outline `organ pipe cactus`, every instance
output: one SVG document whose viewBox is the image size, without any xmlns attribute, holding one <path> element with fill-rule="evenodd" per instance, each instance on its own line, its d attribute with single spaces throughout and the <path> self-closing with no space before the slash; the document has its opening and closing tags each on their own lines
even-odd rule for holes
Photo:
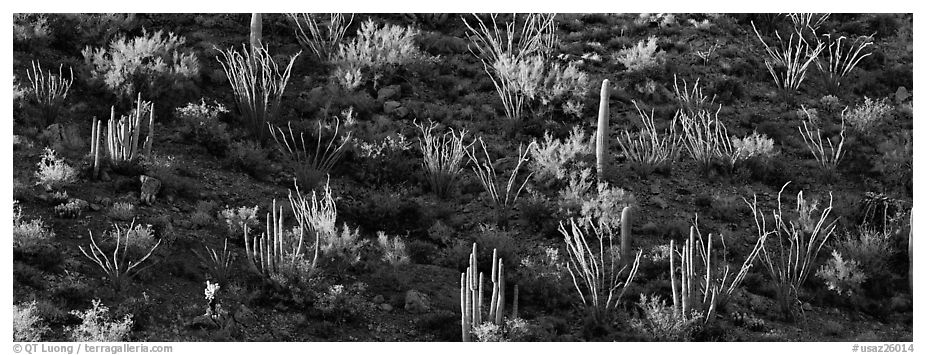
<svg viewBox="0 0 926 355">
<path fill-rule="evenodd" d="M 111 163 L 116 164 L 133 161 L 140 155 L 139 148 L 139 143 L 143 113 L 145 106 L 139 93 L 134 114 L 130 116 L 123 116 L 116 121 L 115 108 L 111 107 L 111 116 L 107 124 L 107 129 L 105 137 L 108 158 Z M 102 130 L 101 123 L 94 119 L 92 131 L 91 153 L 94 157 L 94 175 L 98 175 L 99 167 L 98 159 L 99 153 L 99 141 L 102 136 Z M 149 107 L 148 132 L 142 146 L 146 155 L 150 155 L 153 142 L 154 107 L 152 103 Z"/>
<path fill-rule="evenodd" d="M 609 108 L 609 80 L 605 79 L 602 83 L 600 95 L 599 112 L 597 124 L 596 145 L 596 155 L 598 180 L 602 180 L 607 172 L 608 166 L 608 159 L 607 152 L 608 148 Z"/>
<path fill-rule="evenodd" d="M 462 322 L 462 341 L 467 342 L 472 341 L 472 327 L 488 322 L 501 326 L 504 320 L 505 281 L 504 276 L 504 264 L 497 254 L 497 250 L 493 249 L 491 277 L 492 289 L 487 319 L 483 320 L 482 308 L 484 296 L 484 274 L 478 272 L 476 244 L 474 242 L 468 268 L 465 273 L 461 273 L 460 288 Z M 518 288 L 515 284 L 512 312 L 512 317 L 517 317 L 517 306 Z"/>
</svg>

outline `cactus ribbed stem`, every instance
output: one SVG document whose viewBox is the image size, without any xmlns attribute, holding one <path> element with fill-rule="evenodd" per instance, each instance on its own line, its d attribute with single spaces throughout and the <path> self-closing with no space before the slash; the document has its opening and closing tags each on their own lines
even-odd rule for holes
<svg viewBox="0 0 926 355">
<path fill-rule="evenodd" d="M 262 17 L 261 13 L 252 13 L 250 25 L 250 43 L 252 51 L 262 48 L 262 42 L 261 44 L 262 34 Z"/>
<path fill-rule="evenodd" d="M 599 180 L 603 180 L 606 175 L 608 167 L 608 146 L 609 124 L 609 80 L 606 79 L 602 81 L 600 97 L 598 120 L 597 125 L 596 144 L 597 176 Z"/>
<path fill-rule="evenodd" d="M 484 288 L 485 274 L 478 272 L 476 244 L 474 243 L 472 252 L 469 259 L 470 263 L 465 272 L 461 274 L 460 289 L 462 319 L 461 324 L 463 341 L 472 341 L 472 328 L 486 322 L 491 322 L 497 325 L 503 324 L 504 316 L 505 283 L 504 278 L 504 262 L 497 257 L 497 250 L 493 250 L 492 269 L 489 279 L 492 284 L 491 297 L 487 317 L 484 321 L 482 311 L 484 294 L 489 291 Z M 516 318 L 518 289 L 515 284 L 513 316 Z"/>
<path fill-rule="evenodd" d="M 631 230 L 632 224 L 632 219 L 631 214 L 632 210 L 631 206 L 625 206 L 622 211 L 620 223 L 621 227 L 621 268 L 629 264 L 631 259 L 631 251 L 633 243 Z"/>
</svg>

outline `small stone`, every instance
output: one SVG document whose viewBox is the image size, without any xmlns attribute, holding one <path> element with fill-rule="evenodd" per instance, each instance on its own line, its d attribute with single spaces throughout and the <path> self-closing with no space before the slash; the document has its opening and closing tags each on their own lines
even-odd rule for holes
<svg viewBox="0 0 926 355">
<path fill-rule="evenodd" d="M 418 291 L 414 290 L 410 290 L 406 292 L 404 306 L 405 310 L 414 313 L 423 313 L 428 312 L 430 308 L 429 306 L 428 297 L 424 294 Z"/>
<path fill-rule="evenodd" d="M 99 211 L 103 208 L 99 204 L 93 203 L 91 204 L 90 205 L 90 209 L 93 211 Z"/>
<path fill-rule="evenodd" d="M 404 118 L 409 114 L 409 110 L 408 108 L 403 106 L 404 107 L 399 107 L 399 108 L 395 110 L 395 115 L 400 118 Z"/>
<path fill-rule="evenodd" d="M 808 303 L 803 303 L 802 305 L 802 309 L 805 311 L 813 311 L 813 306 Z"/>
<path fill-rule="evenodd" d="M 388 312 L 392 311 L 393 309 L 393 307 L 387 303 L 384 303 L 379 306 L 381 310 Z"/>
<path fill-rule="evenodd" d="M 383 295 L 377 295 L 373 298 L 373 302 L 376 304 L 380 304 L 384 302 L 385 300 Z"/>
<path fill-rule="evenodd" d="M 112 181 L 112 179 L 108 173 L 104 171 L 100 173 L 100 180 L 104 182 L 108 182 Z"/>
</svg>

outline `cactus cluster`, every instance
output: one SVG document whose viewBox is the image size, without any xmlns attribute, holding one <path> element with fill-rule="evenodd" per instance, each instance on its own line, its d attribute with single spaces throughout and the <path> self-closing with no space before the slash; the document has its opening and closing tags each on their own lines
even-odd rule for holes
<svg viewBox="0 0 926 355">
<path fill-rule="evenodd" d="M 101 148 L 101 139 L 105 144 L 107 157 L 112 164 L 117 164 L 134 161 L 140 155 L 139 144 L 142 121 L 142 115 L 146 106 L 139 93 L 137 100 L 135 112 L 129 116 L 123 116 L 116 120 L 115 107 L 111 107 L 111 116 L 107 123 L 107 128 L 104 136 L 101 121 L 94 117 L 91 126 L 91 149 L 90 154 L 93 158 L 93 174 L 95 178 L 99 176 Z M 147 134 L 142 147 L 146 156 L 150 156 L 153 142 L 154 104 L 147 106 L 149 114 Z"/>
<path fill-rule="evenodd" d="M 477 247 L 474 242 L 468 268 L 465 273 L 461 273 L 460 288 L 460 293 L 462 320 L 462 341 L 467 342 L 472 340 L 472 327 L 488 322 L 501 326 L 504 320 L 505 302 L 504 262 L 497 256 L 497 250 L 493 249 L 492 266 L 490 277 L 492 285 L 491 297 L 487 317 L 483 319 L 482 307 L 484 299 L 484 274 L 477 271 Z M 518 294 L 518 287 L 514 284 L 512 311 L 511 318 L 517 318 Z"/>
</svg>

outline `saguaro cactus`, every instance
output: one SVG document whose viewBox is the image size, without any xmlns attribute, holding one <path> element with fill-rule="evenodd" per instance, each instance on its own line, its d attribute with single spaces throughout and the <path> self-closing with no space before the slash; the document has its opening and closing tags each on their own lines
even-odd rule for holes
<svg viewBox="0 0 926 355">
<path fill-rule="evenodd" d="M 602 83 L 600 95 L 599 113 L 598 118 L 596 140 L 597 175 L 599 180 L 603 179 L 608 169 L 608 157 L 607 153 L 608 149 L 609 119 L 609 80 L 605 79 Z"/>
<path fill-rule="evenodd" d="M 631 206 L 627 206 L 622 209 L 620 224 L 621 226 L 621 244 L 620 248 L 622 266 L 627 265 L 631 257 L 631 252 L 633 239 L 631 231 L 632 218 L 631 215 L 632 210 Z"/>
<path fill-rule="evenodd" d="M 477 259 L 476 244 L 474 243 L 470 259 L 470 263 L 465 273 L 461 273 L 460 287 L 462 322 L 462 340 L 466 342 L 471 341 L 472 328 L 483 323 L 482 312 L 484 275 L 477 270 Z M 497 250 L 493 250 L 491 275 L 492 289 L 489 310 L 486 321 L 491 322 L 499 326 L 503 324 L 505 292 L 504 267 L 503 261 L 497 255 Z M 517 305 L 518 289 L 516 284 L 514 288 L 513 312 L 512 317 L 517 317 Z"/>
<path fill-rule="evenodd" d="M 250 43 L 252 51 L 263 48 L 261 41 L 262 39 L 262 17 L 261 13 L 252 13 L 250 25 Z"/>
</svg>

